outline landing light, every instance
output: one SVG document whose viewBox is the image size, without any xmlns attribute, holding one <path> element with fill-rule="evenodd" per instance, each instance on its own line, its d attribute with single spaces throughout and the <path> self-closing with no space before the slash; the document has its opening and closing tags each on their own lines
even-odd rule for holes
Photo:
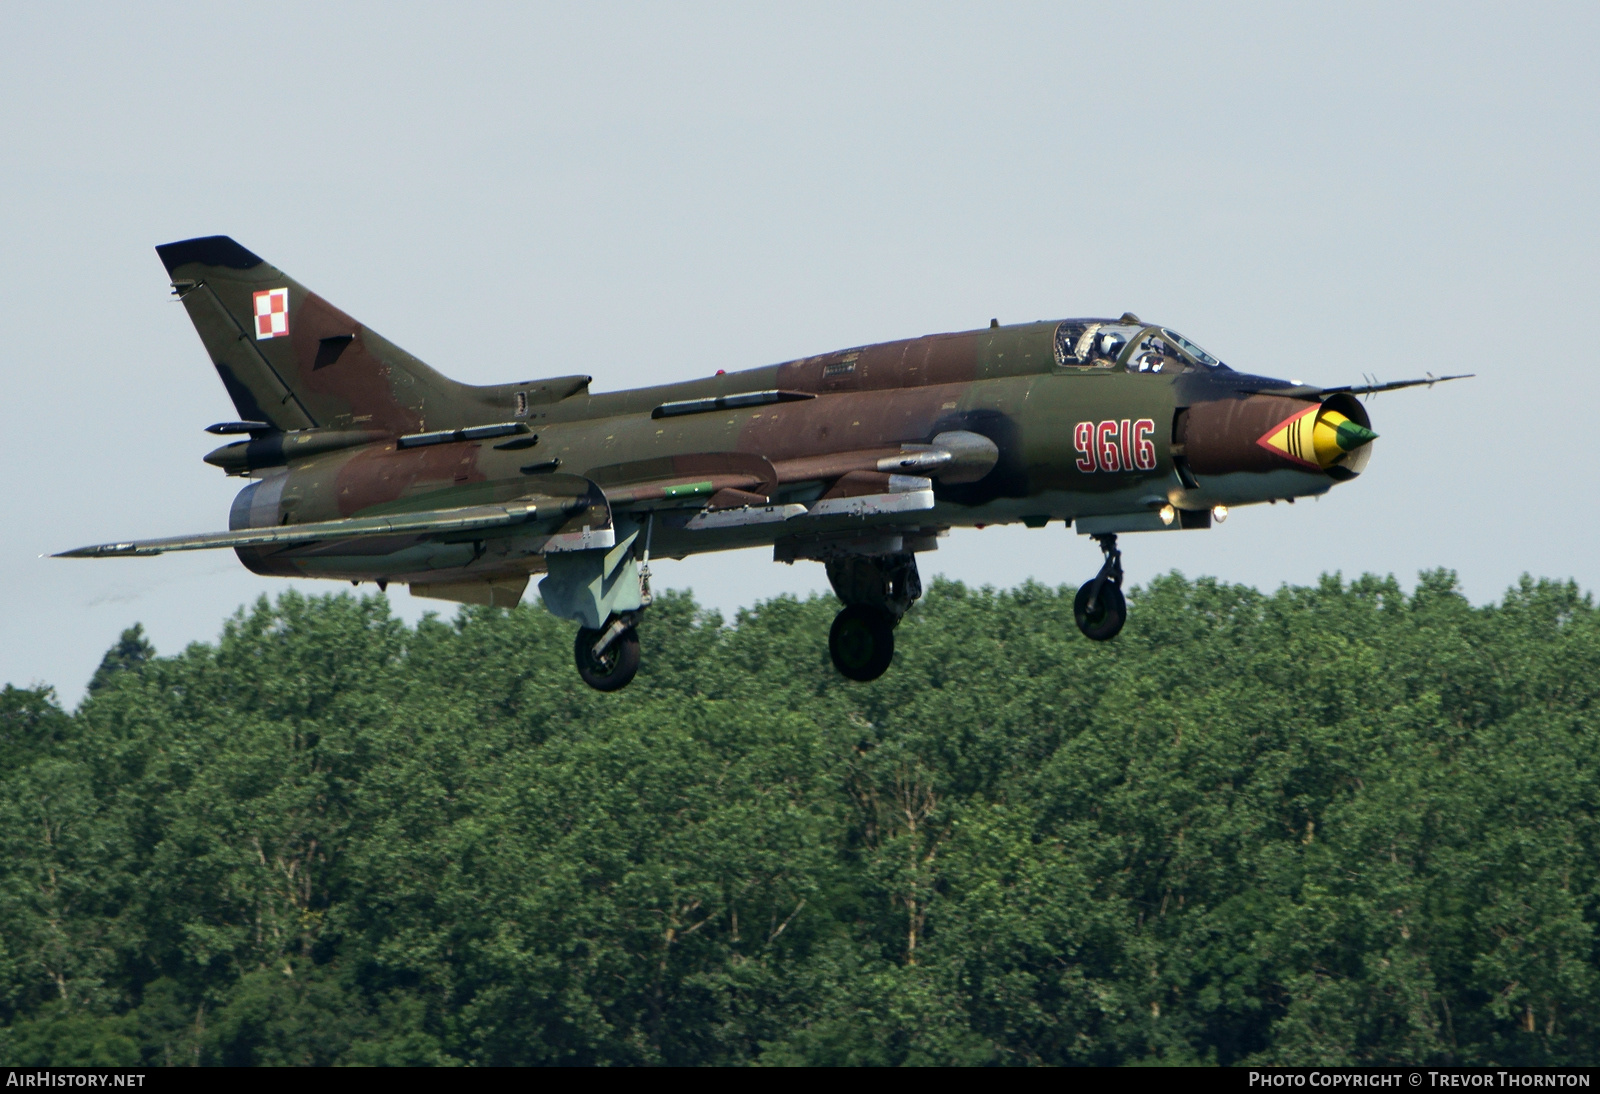
<svg viewBox="0 0 1600 1094">
<path fill-rule="evenodd" d="M 1212 518 L 1215 523 L 1221 523 L 1226 521 L 1229 511 L 1227 506 L 1219 504 L 1213 507 L 1212 512 Z"/>
<path fill-rule="evenodd" d="M 1158 515 L 1163 524 L 1170 526 L 1174 521 L 1176 517 L 1176 509 L 1170 504 L 1166 504 L 1158 511 Z"/>
</svg>

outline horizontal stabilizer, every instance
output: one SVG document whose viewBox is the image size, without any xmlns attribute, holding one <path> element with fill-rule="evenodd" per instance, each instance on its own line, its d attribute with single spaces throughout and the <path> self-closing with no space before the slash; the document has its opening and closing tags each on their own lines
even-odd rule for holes
<svg viewBox="0 0 1600 1094">
<path fill-rule="evenodd" d="M 58 553 L 54 557 L 88 558 L 156 555 L 173 551 L 293 545 L 317 541 L 400 534 L 437 534 L 496 527 L 537 519 L 560 517 L 587 506 L 586 498 L 540 498 L 506 503 L 370 517 L 361 517 L 97 545 Z"/>
</svg>

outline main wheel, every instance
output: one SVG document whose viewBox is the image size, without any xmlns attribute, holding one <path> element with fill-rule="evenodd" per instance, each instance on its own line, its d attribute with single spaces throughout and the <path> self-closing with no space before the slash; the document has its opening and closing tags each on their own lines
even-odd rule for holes
<svg viewBox="0 0 1600 1094">
<path fill-rule="evenodd" d="M 837 614 L 830 631 L 829 648 L 833 663 L 840 673 L 850 679 L 864 682 L 878 678 L 886 671 L 892 661 L 894 650 L 894 616 L 883 609 L 861 605 L 847 606 Z"/>
<path fill-rule="evenodd" d="M 1119 586 L 1108 580 L 1102 584 L 1093 614 L 1089 612 L 1088 606 L 1095 581 L 1086 582 L 1077 593 L 1074 605 L 1075 620 L 1080 630 L 1087 638 L 1097 641 L 1106 641 L 1116 636 L 1123 627 L 1127 612 L 1125 598 Z"/>
<path fill-rule="evenodd" d="M 574 650 L 576 666 L 583 681 L 590 687 L 603 692 L 616 691 L 626 686 L 637 673 L 641 658 L 641 646 L 636 630 L 630 626 L 620 634 L 597 659 L 593 652 L 593 646 L 605 632 L 598 629 L 580 628 L 575 639 Z"/>
</svg>

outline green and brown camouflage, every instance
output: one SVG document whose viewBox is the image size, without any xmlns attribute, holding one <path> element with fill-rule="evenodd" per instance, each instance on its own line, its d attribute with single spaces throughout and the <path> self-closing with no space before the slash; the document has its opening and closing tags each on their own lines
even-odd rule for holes
<svg viewBox="0 0 1600 1094">
<path fill-rule="evenodd" d="M 1357 394 L 1429 381 L 1326 389 L 1235 372 L 1174 331 L 1137 318 L 1052 320 L 898 340 L 671 384 L 596 395 L 586 374 L 473 387 L 445 377 L 225 236 L 169 243 L 157 250 L 241 418 L 209 430 L 236 437 L 204 458 L 227 473 L 253 480 L 236 497 L 227 532 L 100 545 L 64 554 L 99 557 L 230 546 L 256 574 L 407 583 L 414 593 L 482 604 L 515 604 L 534 573 L 547 608 L 581 623 L 578 664 L 595 687 L 622 686 L 632 668 L 601 671 L 629 642 L 637 665 L 636 620 L 649 601 L 648 558 L 767 545 L 779 561 L 821 560 L 847 608 L 834 632 L 835 660 L 849 676 L 876 676 L 894 624 L 920 593 L 914 558 L 953 526 L 1064 521 L 1101 540 L 1107 565 L 1089 586 L 1080 624 L 1091 637 L 1110 637 L 1121 624 L 1119 532 L 1203 529 L 1233 506 L 1319 494 L 1361 473 L 1376 435 Z M 841 660 L 841 650 L 867 649 L 862 664 Z"/>
</svg>

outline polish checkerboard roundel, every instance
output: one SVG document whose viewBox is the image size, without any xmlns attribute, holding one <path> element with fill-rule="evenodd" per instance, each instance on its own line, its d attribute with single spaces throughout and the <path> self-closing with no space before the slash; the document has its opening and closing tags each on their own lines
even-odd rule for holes
<svg viewBox="0 0 1600 1094">
<path fill-rule="evenodd" d="M 259 341 L 288 335 L 288 289 L 283 287 L 253 293 L 256 337 Z"/>
</svg>

